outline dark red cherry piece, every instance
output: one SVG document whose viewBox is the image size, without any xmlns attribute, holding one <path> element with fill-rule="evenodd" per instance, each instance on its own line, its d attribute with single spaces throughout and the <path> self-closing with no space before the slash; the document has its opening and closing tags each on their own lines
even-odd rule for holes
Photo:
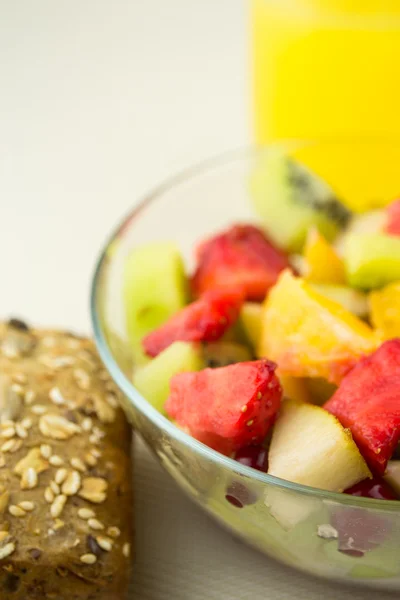
<svg viewBox="0 0 400 600">
<path fill-rule="evenodd" d="M 366 479 L 345 490 L 344 493 L 353 496 L 387 500 L 396 500 L 400 499 L 396 495 L 393 490 L 382 478 L 375 477 L 372 479 Z"/>
<path fill-rule="evenodd" d="M 248 446 L 242 448 L 236 452 L 235 456 L 235 460 L 242 464 L 253 468 L 263 472 L 267 472 L 268 466 L 268 453 L 266 449 L 262 446 L 258 445 Z"/>
</svg>

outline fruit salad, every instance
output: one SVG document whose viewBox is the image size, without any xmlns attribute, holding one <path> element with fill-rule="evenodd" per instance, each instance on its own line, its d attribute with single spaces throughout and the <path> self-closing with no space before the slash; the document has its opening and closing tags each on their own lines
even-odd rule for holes
<svg viewBox="0 0 400 600">
<path fill-rule="evenodd" d="M 126 260 L 124 294 L 127 328 L 132 356 L 134 386 L 159 411 L 194 438 L 242 464 L 285 480 L 325 490 L 384 500 L 400 499 L 400 321 L 400 200 L 395 200 L 385 209 L 355 215 L 350 211 L 351 199 L 339 199 L 331 187 L 308 168 L 280 152 L 263 155 L 250 180 L 249 193 L 254 210 L 254 223 L 229 223 L 225 229 L 193 242 L 194 268 L 188 273 L 178 247 L 172 242 L 159 241 L 133 250 Z"/>
</svg>

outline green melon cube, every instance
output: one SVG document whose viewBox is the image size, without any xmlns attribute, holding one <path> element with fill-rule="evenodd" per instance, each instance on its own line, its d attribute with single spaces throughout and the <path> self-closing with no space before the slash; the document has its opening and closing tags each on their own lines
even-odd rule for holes
<svg viewBox="0 0 400 600">
<path fill-rule="evenodd" d="M 246 341 L 256 350 L 258 346 L 261 334 L 262 318 L 262 305 L 254 302 L 245 302 L 241 309 L 239 317 L 239 325 L 244 334 Z"/>
<path fill-rule="evenodd" d="M 362 289 L 373 289 L 382 287 L 394 281 L 400 280 L 400 238 L 393 236 L 382 234 L 353 234 L 348 237 L 345 243 L 344 252 L 344 258 L 347 274 L 348 281 L 351 286 Z"/>
<path fill-rule="evenodd" d="M 124 300 L 127 328 L 133 356 L 133 364 L 138 365 L 146 363 L 148 359 L 143 350 L 141 342 L 144 336 L 158 327 L 186 304 L 188 287 L 182 258 L 175 244 L 167 242 L 160 242 L 146 245 L 134 250 L 126 259 L 124 277 Z"/>
<path fill-rule="evenodd" d="M 179 373 L 201 370 L 204 366 L 201 345 L 192 343 L 177 341 L 171 345 L 157 356 L 145 365 L 137 368 L 134 373 L 133 378 L 133 384 L 142 395 L 161 413 L 165 415 L 164 406 L 170 392 L 170 381 L 173 376 Z"/>
</svg>

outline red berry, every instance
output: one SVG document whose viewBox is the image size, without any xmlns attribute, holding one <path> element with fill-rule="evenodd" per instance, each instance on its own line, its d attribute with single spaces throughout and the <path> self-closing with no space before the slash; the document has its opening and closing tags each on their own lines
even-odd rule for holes
<svg viewBox="0 0 400 600">
<path fill-rule="evenodd" d="M 238 462 L 244 465 L 258 470 L 263 472 L 267 472 L 268 466 L 268 453 L 266 449 L 262 446 L 256 445 L 258 446 L 247 446 L 240 449 L 236 452 L 235 459 Z"/>
<path fill-rule="evenodd" d="M 385 228 L 384 227 L 385 232 L 391 235 L 400 236 L 400 199 L 397 199 L 390 204 L 386 209 L 387 221 Z"/>
<path fill-rule="evenodd" d="M 353 496 L 387 500 L 399 500 L 390 486 L 381 478 L 375 477 L 376 478 L 364 480 L 344 491 L 345 494 L 348 494 Z"/>
<path fill-rule="evenodd" d="M 148 355 L 154 357 L 176 341 L 200 342 L 198 341 L 210 342 L 218 340 L 237 319 L 243 302 L 243 293 L 239 287 L 211 291 L 206 293 L 198 300 L 188 305 L 179 311 L 160 327 L 143 338 L 142 343 L 144 349 Z"/>
<path fill-rule="evenodd" d="M 260 301 L 264 298 L 270 287 L 274 285 L 281 271 L 290 266 L 286 254 L 276 248 L 260 229 L 251 225 L 235 225 L 228 230 L 202 242 L 196 250 L 197 267 L 192 279 L 192 288 L 194 295 L 198 296 L 208 290 L 228 286 L 240 286 L 248 300 Z"/>
</svg>

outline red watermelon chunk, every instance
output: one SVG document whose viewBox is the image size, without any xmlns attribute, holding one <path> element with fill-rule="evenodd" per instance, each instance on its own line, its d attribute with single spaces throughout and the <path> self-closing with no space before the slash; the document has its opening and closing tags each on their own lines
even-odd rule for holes
<svg viewBox="0 0 400 600">
<path fill-rule="evenodd" d="M 248 445 L 261 443 L 275 420 L 275 416 L 279 408 L 283 390 L 275 373 L 276 365 L 268 360 L 249 361 L 218 368 L 175 375 L 170 382 L 170 396 L 165 406 L 166 410 L 170 417 L 197 439 L 223 453 L 228 454 Z"/>
<path fill-rule="evenodd" d="M 228 230 L 200 244 L 197 250 L 198 266 L 192 278 L 192 291 L 196 297 L 208 290 L 226 286 L 242 286 L 247 300 L 260 301 L 264 298 L 267 292 L 275 283 L 280 272 L 289 266 L 288 258 L 281 250 L 277 249 L 261 230 L 251 225 L 236 225 Z"/>
<path fill-rule="evenodd" d="M 354 439 L 370 468 L 378 475 L 382 475 L 400 439 L 400 339 L 394 339 L 384 343 L 372 354 L 360 360 L 354 368 L 345 376 L 336 392 L 323 407 L 336 416 L 343 426 L 350 429 Z"/>
<path fill-rule="evenodd" d="M 392 202 L 386 209 L 386 213 L 387 219 L 386 224 L 384 229 L 387 234 L 399 236 L 400 234 L 400 199 L 399 199 Z"/>
<path fill-rule="evenodd" d="M 150 356 L 155 357 L 175 341 L 201 341 L 210 342 L 218 340 L 237 319 L 243 302 L 243 294 L 240 288 L 228 288 L 220 290 L 214 290 L 205 294 L 198 300 L 183 308 L 169 319 L 166 323 L 143 338 L 142 343 L 145 352 Z"/>
</svg>

